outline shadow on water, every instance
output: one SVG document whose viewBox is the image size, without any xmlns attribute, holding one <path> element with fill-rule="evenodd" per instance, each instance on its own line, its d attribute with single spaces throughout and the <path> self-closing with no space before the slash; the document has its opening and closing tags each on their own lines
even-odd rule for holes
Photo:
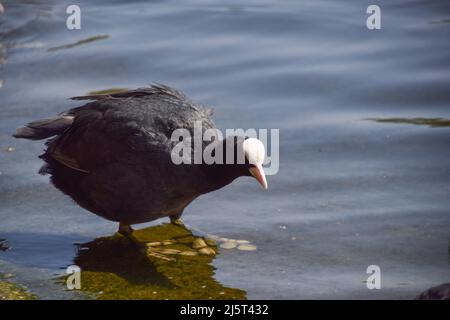
<svg viewBox="0 0 450 320">
<path fill-rule="evenodd" d="M 436 118 L 372 118 L 367 120 L 383 123 L 409 124 L 420 125 L 426 125 L 434 128 L 443 127 L 449 127 L 450 125 L 450 119 Z"/>
<path fill-rule="evenodd" d="M 119 235 L 95 239 L 94 241 L 80 245 L 78 253 L 74 261 L 81 269 L 81 290 L 94 295 L 98 299 L 246 299 L 246 293 L 239 289 L 225 287 L 213 278 L 215 269 L 211 264 L 215 255 L 204 255 L 194 248 L 194 242 L 197 238 L 188 229 L 170 224 L 164 224 L 135 231 L 134 234 L 139 241 L 154 244 L 160 242 L 163 249 L 159 250 L 168 256 L 175 257 L 176 261 L 171 261 L 151 256 L 137 249 L 125 238 Z M 217 252 L 217 245 L 207 238 L 206 241 L 211 249 Z"/>
</svg>

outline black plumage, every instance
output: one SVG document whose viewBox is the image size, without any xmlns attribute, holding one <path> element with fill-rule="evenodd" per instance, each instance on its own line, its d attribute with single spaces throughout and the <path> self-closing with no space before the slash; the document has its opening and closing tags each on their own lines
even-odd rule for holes
<svg viewBox="0 0 450 320">
<path fill-rule="evenodd" d="M 450 300 L 450 283 L 445 283 L 428 289 L 420 294 L 420 295 L 415 298 L 418 300 Z"/>
<path fill-rule="evenodd" d="M 146 222 L 167 216 L 174 219 L 180 217 L 185 207 L 199 195 L 221 188 L 240 176 L 250 176 L 249 168 L 254 166 L 247 161 L 243 164 L 187 164 L 175 165 L 171 160 L 171 152 L 175 142 L 171 140 L 172 132 L 178 128 L 185 128 L 194 136 L 194 121 L 201 121 L 203 130 L 214 128 L 214 124 L 210 117 L 212 111 L 188 100 L 182 93 L 163 85 L 153 85 L 149 87 L 112 94 L 76 97 L 71 99 L 92 101 L 82 106 L 72 109 L 56 117 L 33 122 L 17 130 L 15 137 L 31 139 L 42 139 L 55 136 L 47 141 L 47 148 L 41 158 L 46 162 L 40 172 L 50 174 L 52 183 L 59 189 L 76 201 L 80 206 L 104 218 L 126 225 Z M 231 137 L 235 149 L 242 142 L 243 138 Z M 207 147 L 205 141 L 202 147 Z"/>
</svg>

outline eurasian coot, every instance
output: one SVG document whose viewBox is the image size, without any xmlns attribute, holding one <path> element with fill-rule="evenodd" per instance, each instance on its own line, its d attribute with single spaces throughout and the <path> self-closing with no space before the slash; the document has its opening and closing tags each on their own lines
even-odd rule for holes
<svg viewBox="0 0 450 320">
<path fill-rule="evenodd" d="M 98 215 L 110 220 L 119 222 L 119 232 L 129 236 L 132 231 L 130 225 L 154 220 L 163 217 L 170 217 L 172 222 L 178 221 L 185 207 L 198 196 L 226 186 L 239 176 L 254 176 L 263 187 L 268 188 L 262 165 L 265 153 L 263 144 L 255 138 L 235 137 L 227 137 L 216 144 L 213 153 L 220 149 L 225 157 L 231 150 L 237 154 L 241 151 L 245 156 L 245 162 L 225 164 L 217 163 L 207 164 L 203 162 L 199 164 L 188 163 L 174 164 L 171 155 L 174 147 L 178 142 L 170 138 L 175 129 L 184 129 L 191 134 L 195 134 L 194 123 L 201 122 L 203 131 L 215 128 L 210 116 L 212 111 L 191 101 L 183 94 L 165 85 L 156 84 L 145 88 L 110 94 L 84 96 L 71 98 L 77 100 L 92 100 L 83 106 L 74 108 L 55 117 L 32 122 L 17 130 L 14 137 L 38 140 L 48 138 L 46 151 L 41 157 L 45 162 L 39 173 L 51 175 L 51 181 L 55 186 L 74 200 L 82 207 Z M 202 141 L 201 147 L 203 151 L 212 141 Z"/>
</svg>

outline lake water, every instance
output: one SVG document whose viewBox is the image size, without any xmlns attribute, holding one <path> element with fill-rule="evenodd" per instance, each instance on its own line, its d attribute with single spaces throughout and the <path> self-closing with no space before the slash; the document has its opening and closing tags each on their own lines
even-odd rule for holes
<svg viewBox="0 0 450 320">
<path fill-rule="evenodd" d="M 255 251 L 221 250 L 212 262 L 215 269 L 214 279 L 225 287 L 244 290 L 248 299 L 382 298 L 410 299 L 429 287 L 450 281 L 449 249 L 450 227 L 450 127 L 445 120 L 450 118 L 450 3 L 446 1 L 376 1 L 381 8 L 382 30 L 367 30 L 366 25 L 366 8 L 372 1 L 196 1 L 77 1 L 82 11 L 82 30 L 67 30 L 65 9 L 71 1 L 2 1 L 6 11 L 0 17 L 1 66 L 0 70 L 0 238 L 5 238 L 11 249 L 0 253 L 0 274 L 12 273 L 12 281 L 22 284 L 41 298 L 73 298 L 78 296 L 53 280 L 73 263 L 76 253 L 74 243 L 82 243 L 115 233 L 117 225 L 86 212 L 50 185 L 47 177 L 38 175 L 44 143 L 12 139 L 11 135 L 17 127 L 32 120 L 53 115 L 76 105 L 69 97 L 111 88 L 135 88 L 154 82 L 164 83 L 183 91 L 193 100 L 215 107 L 215 122 L 219 128 L 278 128 L 280 132 L 280 169 L 278 175 L 268 176 L 269 190 L 264 192 L 252 179 L 241 179 L 221 190 L 200 197 L 184 210 L 184 220 L 188 225 L 207 233 L 229 238 L 248 240 L 259 248 Z M 381 290 L 368 290 L 365 282 L 368 265 L 378 265 L 381 270 Z"/>
</svg>

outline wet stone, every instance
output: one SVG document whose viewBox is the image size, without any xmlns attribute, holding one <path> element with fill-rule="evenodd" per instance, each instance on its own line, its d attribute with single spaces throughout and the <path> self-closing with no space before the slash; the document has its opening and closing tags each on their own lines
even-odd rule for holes
<svg viewBox="0 0 450 320">
<path fill-rule="evenodd" d="M 237 244 L 236 242 L 229 241 L 222 243 L 220 246 L 221 248 L 226 249 L 231 249 L 236 248 Z"/>
<path fill-rule="evenodd" d="M 242 244 L 237 247 L 238 250 L 247 251 L 253 251 L 257 250 L 257 247 L 255 245 L 247 244 Z"/>
<path fill-rule="evenodd" d="M 194 256 L 198 255 L 198 253 L 194 251 L 182 251 L 178 254 L 180 255 L 189 256 Z"/>
<path fill-rule="evenodd" d="M 206 238 L 205 241 L 207 245 L 212 246 L 216 246 L 216 241 L 215 241 L 212 239 Z"/>
<path fill-rule="evenodd" d="M 175 249 L 162 249 L 157 251 L 160 253 L 163 254 L 178 254 L 182 251 Z"/>
<path fill-rule="evenodd" d="M 196 238 L 193 243 L 192 247 L 195 249 L 199 249 L 207 247 L 207 245 L 205 241 L 201 238 Z"/>
<path fill-rule="evenodd" d="M 215 255 L 215 251 L 211 248 L 207 247 L 203 248 L 202 248 L 197 251 L 201 254 L 206 255 Z"/>
</svg>

